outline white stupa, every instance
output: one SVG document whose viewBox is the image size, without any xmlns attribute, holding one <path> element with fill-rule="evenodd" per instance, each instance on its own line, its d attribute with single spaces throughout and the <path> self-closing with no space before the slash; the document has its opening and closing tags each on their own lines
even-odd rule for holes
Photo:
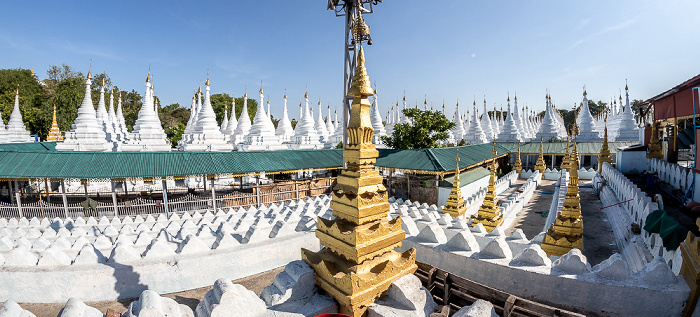
<svg viewBox="0 0 700 317">
<path fill-rule="evenodd" d="M 342 122 L 338 121 L 338 118 L 337 109 L 334 113 L 334 119 L 337 124 L 335 125 L 336 127 L 334 132 L 331 138 L 331 148 L 333 148 L 341 142 L 343 142 L 344 132 L 345 128 Z"/>
<path fill-rule="evenodd" d="M 111 133 L 111 138 L 112 142 L 120 143 L 124 140 L 124 136 L 119 129 L 119 125 L 114 105 L 114 95 L 113 90 L 110 90 L 110 98 L 108 112 L 109 129 Z"/>
<path fill-rule="evenodd" d="M 546 103 L 545 114 L 541 124 L 535 137 L 535 139 L 549 140 L 552 139 L 560 139 L 565 138 L 560 135 L 558 128 L 558 124 L 555 120 L 554 116 L 559 116 L 556 114 L 554 114 L 554 111 L 551 106 L 551 100 L 549 94 L 547 94 L 546 99 Z"/>
<path fill-rule="evenodd" d="M 524 139 L 519 131 L 523 130 L 518 128 L 514 116 L 514 112 L 511 112 L 510 98 L 508 96 L 507 103 L 507 107 L 508 115 L 498 136 L 497 137 L 496 142 L 523 142 Z"/>
<path fill-rule="evenodd" d="M 2 142 L 7 143 L 19 143 L 34 142 L 34 139 L 24 125 L 22 116 L 20 111 L 19 102 L 19 89 L 16 90 L 14 105 L 10 118 L 5 128 L 5 132 L 6 134 Z M 1 117 L 0 121 L 2 121 Z"/>
<path fill-rule="evenodd" d="M 232 97 L 232 106 L 230 116 L 230 117 L 225 119 L 228 120 L 226 130 L 224 131 L 224 135 L 230 140 L 231 137 L 234 133 L 238 125 L 238 121 L 235 115 L 236 108 L 235 103 L 235 98 L 236 97 Z M 233 92 L 232 95 L 233 96 Z"/>
<path fill-rule="evenodd" d="M 335 126 L 332 121 L 332 114 L 330 104 L 329 104 L 327 110 L 328 108 L 328 114 L 325 122 L 327 131 L 328 131 L 329 136 L 329 140 L 332 137 L 335 131 Z"/>
<path fill-rule="evenodd" d="M 627 85 L 625 86 L 626 98 L 626 102 L 623 110 L 618 116 L 618 128 L 614 140 L 617 141 L 639 141 L 639 128 L 633 114 L 630 106 L 629 97 L 629 91 Z"/>
<path fill-rule="evenodd" d="M 459 103 L 457 102 L 454 116 L 455 128 L 452 129 L 451 133 L 453 140 L 454 141 L 450 143 L 458 143 L 466 137 L 465 135 L 466 131 L 465 131 L 462 119 L 462 116 L 459 110 Z"/>
<path fill-rule="evenodd" d="M 373 142 L 375 145 L 382 144 L 381 140 L 381 136 L 386 136 L 387 132 L 382 121 L 379 109 L 377 90 L 375 85 L 373 103 L 371 111 L 371 123 L 374 130 Z M 342 129 L 341 132 L 342 135 Z"/>
<path fill-rule="evenodd" d="M 290 143 L 291 139 L 294 134 L 294 130 L 292 126 L 288 115 L 287 102 L 287 95 L 285 90 L 284 99 L 283 112 L 282 117 L 279 121 L 275 133 L 279 138 L 281 143 Z"/>
<path fill-rule="evenodd" d="M 469 133 L 462 138 L 470 144 L 478 144 L 487 143 L 488 139 L 485 134 L 480 124 L 480 122 L 477 116 L 476 106 L 474 100 L 473 107 L 473 111 L 471 121 L 469 127 Z"/>
<path fill-rule="evenodd" d="M 406 124 L 410 124 L 411 122 L 411 121 L 402 111 L 407 109 L 407 105 L 405 96 L 404 94 L 403 101 L 403 109 L 399 111 L 400 113 L 400 118 L 398 122 L 399 123 Z M 417 103 L 416 106 L 417 108 Z"/>
<path fill-rule="evenodd" d="M 103 78 L 98 105 L 96 111 L 96 117 L 100 126 L 101 126 L 105 133 L 107 141 L 114 142 L 118 142 L 114 132 L 112 124 L 109 118 L 109 114 L 106 108 L 105 99 L 105 83 Z"/>
<path fill-rule="evenodd" d="M 248 100 L 247 91 L 245 91 L 243 99 L 243 105 L 241 114 L 238 119 L 236 128 L 230 138 L 230 142 L 235 145 L 244 143 L 246 137 L 250 131 L 252 125 L 250 119 L 248 111 L 247 100 Z"/>
<path fill-rule="evenodd" d="M 395 123 L 394 116 L 394 106 L 392 106 L 387 115 L 386 123 L 385 127 L 387 135 L 391 135 L 393 132 Z M 398 108 L 398 100 L 396 103 L 396 107 Z"/>
<path fill-rule="evenodd" d="M 521 114 L 521 110 L 518 106 L 517 95 L 515 95 L 514 98 L 514 110 L 511 114 L 509 108 L 509 118 L 512 115 L 516 128 L 522 140 L 525 141 L 529 140 L 528 136 L 527 138 L 527 133 L 524 122 L 523 117 Z"/>
<path fill-rule="evenodd" d="M 233 150 L 233 145 L 227 142 L 225 136 L 221 132 L 217 123 L 215 114 L 210 99 L 210 83 L 208 77 L 205 86 L 205 96 L 203 105 L 199 111 L 196 124 L 191 132 L 185 138 L 184 134 L 181 141 L 186 140 L 178 145 L 181 150 L 190 151 L 229 151 Z"/>
<path fill-rule="evenodd" d="M 224 114 L 222 118 L 222 121 L 220 126 L 220 130 L 222 134 L 226 135 L 225 131 L 227 130 L 229 118 L 228 115 L 227 107 L 228 106 L 224 105 Z"/>
<path fill-rule="evenodd" d="M 115 131 L 121 135 L 122 137 L 122 142 L 127 139 L 128 139 L 128 134 L 129 132 L 127 128 L 125 123 L 125 119 L 123 114 L 122 103 L 122 98 L 121 93 L 119 93 L 116 114 L 116 118 Z"/>
<path fill-rule="evenodd" d="M 2 118 L 2 114 L 0 111 L 0 143 L 6 143 L 7 132 L 6 127 Z"/>
<path fill-rule="evenodd" d="M 320 138 L 315 128 L 313 118 L 309 110 L 308 101 L 308 94 L 306 92 L 302 115 L 299 122 L 297 122 L 296 126 L 290 147 L 292 149 L 319 149 L 324 147 L 320 140 Z"/>
<path fill-rule="evenodd" d="M 187 122 L 184 130 L 184 134 L 188 134 L 192 132 L 193 127 L 195 124 L 196 110 L 197 112 L 196 105 L 196 94 L 193 94 L 192 98 L 192 102 L 190 108 L 190 116 Z"/>
<path fill-rule="evenodd" d="M 484 98 L 484 103 L 483 112 L 481 116 L 481 122 L 480 122 L 482 129 L 487 137 L 487 140 L 492 141 L 493 141 L 493 137 L 498 135 L 493 129 L 486 105 L 486 101 Z"/>
<path fill-rule="evenodd" d="M 595 142 L 602 141 L 602 139 L 592 116 L 589 109 L 588 105 L 587 92 L 584 87 L 583 99 L 576 121 L 577 127 L 579 133 L 577 137 L 576 136 L 577 141 L 586 142 Z"/>
<path fill-rule="evenodd" d="M 109 151 L 113 150 L 113 144 L 107 141 L 105 133 L 97 120 L 95 108 L 92 102 L 91 95 L 91 71 L 89 71 L 86 80 L 85 94 L 81 106 L 78 110 L 78 114 L 72 126 L 70 131 L 66 133 L 64 141 L 56 143 L 56 151 Z"/>
<path fill-rule="evenodd" d="M 265 110 L 263 101 L 264 99 L 264 93 L 262 85 L 259 92 L 260 99 L 254 119 L 250 130 L 242 144 L 238 144 L 237 149 L 240 151 L 251 151 L 274 150 L 280 150 L 287 149 L 287 146 L 282 145 L 276 134 L 270 118 Z"/>
<path fill-rule="evenodd" d="M 150 151 L 170 151 L 172 147 L 162 127 L 161 122 L 155 110 L 155 99 L 152 92 L 152 86 L 149 73 L 146 80 L 146 91 L 143 104 L 138 114 L 138 117 L 133 127 L 133 131 L 129 135 L 128 140 L 123 143 L 120 147 L 122 151 L 139 151 L 143 152 Z"/>
<path fill-rule="evenodd" d="M 318 107 L 318 115 L 316 120 L 315 121 L 315 128 L 319 136 L 322 143 L 329 143 L 330 139 L 329 140 L 330 134 L 328 130 L 327 131 L 326 125 L 322 117 L 321 102 L 319 98 Z"/>
</svg>

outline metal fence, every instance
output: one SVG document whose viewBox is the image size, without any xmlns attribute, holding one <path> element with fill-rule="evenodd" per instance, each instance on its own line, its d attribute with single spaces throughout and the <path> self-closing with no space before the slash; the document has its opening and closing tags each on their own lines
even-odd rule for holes
<svg viewBox="0 0 700 317">
<path fill-rule="evenodd" d="M 251 191 L 235 191 L 221 195 L 217 194 L 214 199 L 205 192 L 200 193 L 187 193 L 180 191 L 180 196 L 172 195 L 169 189 L 168 193 L 167 212 L 181 214 L 185 212 L 217 208 L 237 208 L 263 204 L 278 203 L 308 197 L 312 197 L 330 193 L 334 182 L 336 178 L 321 178 L 308 180 L 281 182 L 268 185 L 253 186 Z M 85 209 L 75 198 L 66 203 L 55 203 L 55 197 L 48 202 L 44 200 L 35 201 L 30 203 L 13 203 L 0 202 L 0 217 L 5 218 L 50 218 L 100 217 L 129 216 L 151 214 L 166 213 L 166 205 L 159 195 L 152 199 L 147 196 L 113 203 L 110 192 L 107 196 L 101 196 L 97 203 L 97 207 L 93 209 Z M 61 195 L 54 195 L 61 199 Z M 106 197 L 110 202 L 104 201 Z M 86 200 L 83 195 L 82 200 Z"/>
</svg>

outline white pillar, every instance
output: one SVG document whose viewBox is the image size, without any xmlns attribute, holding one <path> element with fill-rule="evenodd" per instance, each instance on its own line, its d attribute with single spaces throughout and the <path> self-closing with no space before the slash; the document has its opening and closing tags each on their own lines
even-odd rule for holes
<svg viewBox="0 0 700 317">
<path fill-rule="evenodd" d="M 215 177 L 211 177 L 210 181 L 211 183 L 212 202 L 213 210 L 212 212 L 215 213 L 217 208 L 216 205 L 216 200 L 214 184 L 215 180 Z"/>
<path fill-rule="evenodd" d="M 65 213 L 65 217 L 68 218 L 68 207 L 66 193 L 64 180 L 61 180 L 61 187 L 63 204 Z"/>
<path fill-rule="evenodd" d="M 163 196 L 163 200 L 164 200 L 166 215 L 168 219 L 169 217 L 169 210 L 167 192 L 167 183 L 166 178 L 163 178 L 162 180 Z"/>
<path fill-rule="evenodd" d="M 15 193 L 16 198 L 17 206 L 19 214 L 19 218 L 22 218 L 23 216 L 21 204 L 20 193 L 18 192 Z"/>
<path fill-rule="evenodd" d="M 116 184 L 113 182 L 111 182 L 111 192 L 112 196 L 114 213 L 115 217 L 118 217 L 117 197 L 116 194 Z"/>
</svg>

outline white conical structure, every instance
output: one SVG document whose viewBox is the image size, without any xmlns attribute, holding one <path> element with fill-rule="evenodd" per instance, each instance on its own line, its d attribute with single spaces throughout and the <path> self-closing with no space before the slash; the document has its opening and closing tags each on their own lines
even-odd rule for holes
<svg viewBox="0 0 700 317">
<path fill-rule="evenodd" d="M 371 123 L 374 130 L 373 143 L 376 145 L 382 144 L 381 140 L 381 136 L 386 136 L 387 134 L 386 130 L 382 121 L 379 109 L 377 90 L 375 86 L 374 94 L 373 103 L 371 111 Z M 330 119 L 330 113 L 329 116 Z"/>
<path fill-rule="evenodd" d="M 117 96 L 119 97 L 117 105 L 116 115 L 117 121 L 117 128 L 116 128 L 120 135 L 122 135 L 122 141 L 128 139 L 128 134 L 129 132 L 125 123 L 125 119 L 123 113 L 122 102 L 122 98 L 121 93 Z"/>
<path fill-rule="evenodd" d="M 19 89 L 17 89 L 16 92 L 13 110 L 11 114 L 10 118 L 5 128 L 6 135 L 3 143 L 17 143 L 34 142 L 34 139 L 24 125 L 22 116 L 20 111 L 19 102 Z M 2 121 L 1 117 L 0 121 Z"/>
<path fill-rule="evenodd" d="M 630 106 L 629 97 L 629 91 L 627 85 L 625 87 L 626 98 L 626 102 L 622 112 L 617 116 L 619 117 L 618 124 L 618 128 L 614 140 L 617 141 L 639 141 L 639 128 L 633 114 Z"/>
<path fill-rule="evenodd" d="M 514 111 L 508 115 L 511 116 L 510 114 L 512 114 L 513 119 L 517 130 L 519 134 L 521 139 L 524 141 L 528 141 L 527 132 L 523 121 L 524 121 L 521 115 L 521 110 L 518 106 L 517 95 L 515 95 L 514 98 Z"/>
<path fill-rule="evenodd" d="M 398 123 L 409 124 L 411 123 L 411 121 L 402 111 L 407 109 L 407 105 L 405 95 L 403 98 L 403 107 L 401 111 L 400 110 L 401 117 Z"/>
<path fill-rule="evenodd" d="M 532 121 L 532 116 L 527 105 L 526 104 L 525 111 L 524 126 L 525 126 L 528 140 L 529 139 L 534 139 L 536 132 L 537 132 Z"/>
<path fill-rule="evenodd" d="M 338 117 L 337 110 L 335 110 L 334 113 L 334 119 L 337 124 L 334 132 L 331 138 L 331 140 L 330 144 L 332 148 L 339 144 L 341 142 L 343 142 L 344 132 L 345 128 L 342 122 L 338 121 Z"/>
<path fill-rule="evenodd" d="M 284 99 L 283 112 L 282 117 L 279 122 L 275 133 L 278 137 L 282 143 L 290 143 L 291 139 L 294 134 L 294 130 L 292 126 L 288 115 L 287 102 L 287 96 L 286 91 L 284 95 Z"/>
<path fill-rule="evenodd" d="M 588 105 L 587 92 L 584 87 L 583 99 L 579 113 L 576 119 L 577 128 L 579 133 L 577 137 L 576 136 L 577 141 L 586 142 L 595 142 L 602 141 L 602 139 L 592 116 L 589 109 Z"/>
<path fill-rule="evenodd" d="M 508 115 L 498 136 L 496 142 L 522 142 L 525 140 L 520 133 L 521 129 L 518 129 L 517 124 L 515 121 L 514 114 L 511 110 L 510 98 L 508 98 L 507 103 L 507 109 Z"/>
<path fill-rule="evenodd" d="M 235 97 L 233 97 L 233 92 L 232 94 L 232 105 L 231 109 L 230 118 L 226 119 L 228 120 L 226 131 L 225 129 L 224 134 L 230 138 L 232 136 L 236 129 L 238 125 L 238 121 L 235 115 L 236 108 L 235 103 Z"/>
<path fill-rule="evenodd" d="M 151 151 L 170 151 L 172 147 L 162 127 L 161 122 L 155 110 L 155 99 L 152 93 L 152 86 L 149 75 L 146 81 L 146 91 L 144 101 L 140 110 L 136 121 L 127 141 L 120 145 L 121 151 L 138 151 L 142 152 Z"/>
<path fill-rule="evenodd" d="M 187 151 L 229 151 L 233 150 L 233 146 L 225 140 L 227 139 L 219 129 L 217 122 L 215 113 L 211 104 L 210 93 L 210 85 L 208 77 L 205 86 L 205 95 L 204 102 L 198 114 L 197 122 L 192 131 L 186 138 L 184 135 L 181 141 L 186 140 L 178 144 L 179 149 Z"/>
<path fill-rule="evenodd" d="M 56 150 L 61 151 L 111 151 L 113 148 L 113 144 L 107 141 L 104 131 L 98 123 L 94 106 L 91 97 L 91 72 L 89 72 L 86 81 L 85 94 L 81 106 L 78 110 L 78 114 L 72 126 L 70 131 L 66 133 L 64 141 L 56 143 Z"/>
<path fill-rule="evenodd" d="M 556 105 L 552 104 L 552 110 L 554 114 L 554 118 L 556 118 L 557 128 L 558 134 L 560 138 L 565 138 L 569 135 L 568 134 L 563 117 L 560 112 L 556 109 Z"/>
<path fill-rule="evenodd" d="M 451 133 L 453 140 L 454 141 L 450 143 L 458 143 L 465 138 L 465 134 L 466 132 L 463 125 L 462 116 L 459 110 L 459 103 L 457 102 L 454 116 L 455 128 L 452 129 Z"/>
<path fill-rule="evenodd" d="M 330 141 L 329 137 L 330 137 L 329 131 L 327 130 L 326 125 L 322 117 L 321 102 L 319 99 L 318 106 L 318 114 L 317 118 L 315 122 L 315 128 L 320 138 L 321 142 L 326 143 Z"/>
<path fill-rule="evenodd" d="M 483 112 L 481 116 L 481 120 L 480 124 L 484 133 L 487 137 L 487 140 L 492 141 L 494 137 L 498 135 L 493 129 L 486 105 L 486 101 L 484 98 L 484 103 Z"/>
<path fill-rule="evenodd" d="M 395 123 L 396 123 L 394 119 L 394 106 L 392 106 L 388 113 L 388 114 L 385 127 L 387 135 L 391 135 L 393 132 Z M 396 107 L 398 108 L 398 100 L 396 103 Z"/>
<path fill-rule="evenodd" d="M 287 149 L 287 146 L 282 145 L 275 133 L 275 131 L 270 119 L 265 110 L 263 101 L 264 99 L 264 93 L 262 85 L 259 92 L 260 100 L 252 125 L 244 143 L 238 145 L 238 150 L 243 151 L 279 150 Z"/>
<path fill-rule="evenodd" d="M 546 103 L 545 114 L 538 131 L 534 139 L 550 140 L 551 139 L 555 140 L 560 139 L 559 133 L 556 120 L 553 116 L 557 115 L 552 112 L 554 111 L 551 107 L 551 101 L 548 93 L 546 99 Z"/>
<path fill-rule="evenodd" d="M 105 100 L 105 84 L 103 79 L 100 92 L 100 96 L 96 112 L 96 117 L 99 124 L 105 132 L 106 137 L 107 141 L 112 142 L 118 142 L 114 132 L 112 124 L 109 119 L 109 114 L 106 107 Z"/>
<path fill-rule="evenodd" d="M 228 127 L 228 121 L 229 121 L 227 108 L 226 105 L 224 105 L 225 109 L 224 114 L 222 118 L 222 122 L 220 126 L 220 130 L 222 134 L 226 134 L 225 133 Z"/>
<path fill-rule="evenodd" d="M 110 90 L 110 98 L 108 110 L 108 121 L 110 122 L 109 127 L 110 132 L 111 130 L 112 136 L 112 142 L 121 142 L 125 139 L 119 130 L 119 125 L 116 114 L 114 106 L 114 95 L 112 90 Z"/>
<path fill-rule="evenodd" d="M 469 133 L 462 138 L 470 144 L 477 144 L 488 143 L 487 138 L 480 124 L 480 122 L 477 116 L 476 106 L 474 101 L 473 106 L 473 111 L 471 121 L 469 127 Z"/>
<path fill-rule="evenodd" d="M 325 122 L 326 124 L 326 128 L 328 132 L 329 138 L 332 137 L 335 131 L 335 126 L 332 121 L 332 114 L 330 104 L 328 106 L 328 113 L 327 118 Z"/>
<path fill-rule="evenodd" d="M 246 137 L 249 133 L 252 125 L 250 119 L 248 111 L 247 101 L 248 99 L 247 92 L 245 92 L 243 99 L 243 105 L 241 114 L 238 119 L 236 128 L 233 134 L 230 139 L 230 142 L 235 145 L 239 144 L 244 143 Z"/>
<path fill-rule="evenodd" d="M 184 134 L 188 134 L 192 132 L 193 126 L 195 125 L 196 113 L 197 109 L 196 108 L 196 94 L 193 94 L 192 98 L 192 102 L 190 108 L 190 116 L 188 121 L 184 130 Z"/>
<path fill-rule="evenodd" d="M 299 122 L 297 122 L 296 126 L 290 147 L 292 149 L 314 149 L 323 148 L 323 144 L 321 142 L 314 125 L 314 121 L 309 109 L 308 102 L 308 94 L 305 94 L 305 103 L 304 103 L 302 115 Z"/>
</svg>

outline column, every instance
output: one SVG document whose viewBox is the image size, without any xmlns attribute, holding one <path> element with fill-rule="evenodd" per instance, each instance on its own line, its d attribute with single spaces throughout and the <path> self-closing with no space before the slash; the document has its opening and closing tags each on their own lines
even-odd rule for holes
<svg viewBox="0 0 700 317">
<path fill-rule="evenodd" d="M 294 184 L 295 192 L 295 199 L 298 200 L 299 198 L 299 188 L 298 184 L 299 185 L 297 180 L 296 179 Z"/>
<path fill-rule="evenodd" d="M 406 173 L 407 185 L 407 199 L 411 200 L 410 199 L 410 194 L 411 190 L 410 177 L 408 173 Z"/>
<path fill-rule="evenodd" d="M 112 196 L 114 213 L 115 217 L 118 217 L 117 194 L 116 196 L 116 185 L 112 180 L 111 185 L 111 192 Z"/>
<path fill-rule="evenodd" d="M 256 205 L 257 205 L 261 204 L 260 187 L 260 180 L 259 175 L 256 175 L 256 185 L 255 189 L 256 199 Z"/>
<path fill-rule="evenodd" d="M 49 203 L 50 201 L 49 192 L 50 194 L 50 189 L 48 181 L 48 179 L 44 179 L 46 195 L 46 202 Z"/>
<path fill-rule="evenodd" d="M 61 180 L 61 187 L 63 204 L 65 213 L 65 217 L 68 218 L 68 207 L 66 193 L 64 180 Z"/>
<path fill-rule="evenodd" d="M 215 213 L 217 208 L 216 205 L 215 186 L 214 187 L 215 177 L 211 177 L 210 179 L 211 185 L 212 202 L 213 210 L 212 212 Z M 206 185 L 206 182 L 205 183 Z"/>
<path fill-rule="evenodd" d="M 554 170 L 555 160 L 555 155 L 552 155 L 551 158 L 551 168 L 549 169 Z"/>
<path fill-rule="evenodd" d="M 85 197 L 86 201 L 89 197 L 88 194 L 88 190 L 87 179 L 85 179 L 83 184 Z"/>
<path fill-rule="evenodd" d="M 167 193 L 167 183 L 166 178 L 163 178 L 162 181 L 163 194 L 163 198 L 166 214 L 166 215 L 168 219 L 170 215 L 169 212 L 168 198 Z"/>
<path fill-rule="evenodd" d="M 8 181 L 9 187 L 9 194 L 12 205 L 13 204 L 15 203 L 15 194 L 16 186 L 13 187 L 13 181 Z"/>
<path fill-rule="evenodd" d="M 21 204 L 20 194 L 18 190 L 15 194 L 16 200 L 19 216 L 19 218 L 22 218 L 23 216 Z"/>
</svg>

